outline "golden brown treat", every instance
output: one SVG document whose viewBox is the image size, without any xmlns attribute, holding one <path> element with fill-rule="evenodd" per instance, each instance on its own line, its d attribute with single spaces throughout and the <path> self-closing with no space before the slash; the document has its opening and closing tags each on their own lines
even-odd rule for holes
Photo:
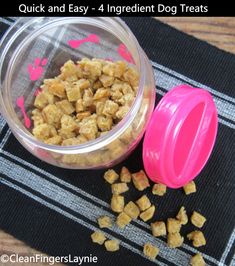
<svg viewBox="0 0 235 266">
<path fill-rule="evenodd" d="M 137 71 L 133 68 L 128 68 L 128 70 L 123 74 L 124 80 L 128 82 L 133 87 L 138 86 L 139 80 L 139 75 Z"/>
<path fill-rule="evenodd" d="M 151 223 L 152 235 L 156 237 L 162 236 L 166 235 L 166 226 L 164 222 L 162 221 L 157 221 L 153 223 Z"/>
<path fill-rule="evenodd" d="M 106 171 L 104 175 L 104 178 L 108 183 L 113 184 L 119 177 L 119 175 L 112 169 L 110 169 Z"/>
<path fill-rule="evenodd" d="M 81 98 L 81 91 L 80 87 L 75 84 L 76 85 L 70 86 L 66 86 L 66 94 L 69 102 L 75 102 L 79 99 Z"/>
<path fill-rule="evenodd" d="M 88 89 L 84 91 L 83 96 L 83 106 L 86 107 L 91 107 L 93 104 L 93 93 L 91 89 L 89 87 Z"/>
<path fill-rule="evenodd" d="M 53 95 L 45 90 L 41 92 L 36 96 L 34 103 L 34 106 L 39 109 L 43 109 L 45 107 L 49 104 L 53 104 L 54 102 L 54 95 Z"/>
<path fill-rule="evenodd" d="M 132 201 L 130 201 L 124 208 L 124 212 L 128 215 L 133 219 L 137 219 L 140 213 L 140 211 L 137 205 Z"/>
<path fill-rule="evenodd" d="M 177 219 L 172 218 L 168 218 L 167 221 L 167 229 L 168 233 L 175 233 L 180 232 L 181 226 L 180 220 L 179 222 Z"/>
<path fill-rule="evenodd" d="M 111 228 L 112 226 L 112 221 L 110 217 L 108 216 L 102 216 L 98 218 L 98 223 L 100 228 Z"/>
<path fill-rule="evenodd" d="M 116 195 L 121 194 L 129 190 L 129 188 L 126 183 L 115 183 L 117 184 L 113 184 L 111 185 L 112 191 L 112 193 Z"/>
<path fill-rule="evenodd" d="M 123 228 L 128 224 L 130 223 L 132 219 L 130 219 L 132 218 L 125 213 L 126 212 L 121 212 L 117 217 L 116 224 L 117 222 L 118 227 Z"/>
<path fill-rule="evenodd" d="M 152 206 L 140 214 L 140 218 L 145 222 L 149 220 L 153 217 L 155 211 L 155 207 L 153 204 Z"/>
<path fill-rule="evenodd" d="M 107 100 L 104 105 L 103 112 L 102 112 L 104 115 L 113 117 L 119 108 L 118 104 L 111 100 Z"/>
<path fill-rule="evenodd" d="M 113 122 L 111 117 L 101 116 L 101 115 L 97 117 L 97 122 L 98 128 L 102 131 L 107 131 L 111 130 Z"/>
<path fill-rule="evenodd" d="M 97 101 L 97 100 L 106 99 L 110 96 L 110 90 L 108 88 L 104 88 L 102 87 L 98 89 L 96 90 L 98 91 L 96 91 L 93 99 Z"/>
<path fill-rule="evenodd" d="M 55 103 L 57 107 L 59 107 L 63 113 L 69 115 L 73 113 L 74 111 L 75 113 L 75 109 L 74 106 L 67 100 L 65 99 L 61 101 Z"/>
<path fill-rule="evenodd" d="M 143 191 L 145 189 L 150 186 L 149 181 L 144 171 L 142 170 L 136 173 L 132 174 L 132 180 L 134 185 L 139 191 Z"/>
<path fill-rule="evenodd" d="M 83 111 L 85 112 L 81 112 L 77 113 L 76 118 L 77 122 L 79 122 L 83 120 L 85 118 L 87 118 L 91 116 L 91 112 L 89 111 Z"/>
<path fill-rule="evenodd" d="M 124 166 L 123 166 L 121 170 L 120 177 L 121 182 L 123 182 L 127 183 L 131 182 L 131 174 L 128 169 Z"/>
<path fill-rule="evenodd" d="M 62 129 L 62 128 L 58 130 L 58 136 L 59 134 L 62 138 L 64 140 L 68 139 L 73 138 L 76 136 L 75 132 L 69 131 L 66 129 Z"/>
<path fill-rule="evenodd" d="M 40 125 L 45 123 L 45 122 L 42 115 L 41 111 L 38 109 L 34 109 L 32 112 L 32 118 L 34 125 L 34 127 L 36 127 Z"/>
<path fill-rule="evenodd" d="M 61 118 L 61 129 L 63 129 L 69 131 L 73 131 L 77 129 L 78 129 L 78 125 L 72 117 L 68 115 L 64 114 Z"/>
<path fill-rule="evenodd" d="M 117 112 L 116 112 L 115 116 L 120 120 L 124 118 L 129 111 L 130 110 L 129 106 L 121 106 Z"/>
<path fill-rule="evenodd" d="M 145 256 L 146 256 L 152 260 L 154 260 L 157 256 L 159 252 L 159 248 L 158 248 L 150 243 L 146 243 L 143 248 L 143 252 Z"/>
<path fill-rule="evenodd" d="M 177 233 L 168 233 L 167 238 L 167 245 L 171 248 L 175 248 L 179 247 L 183 244 L 184 238 L 181 236 L 179 232 L 175 232 Z"/>
<path fill-rule="evenodd" d="M 48 139 L 57 135 L 56 129 L 51 125 L 44 123 L 42 124 L 41 124 L 33 128 L 33 132 L 32 132 L 35 137 L 40 140 L 44 141 Z"/>
<path fill-rule="evenodd" d="M 104 87 L 108 87 L 112 85 L 114 81 L 114 77 L 112 77 L 104 74 L 100 76 L 99 79 L 101 82 L 103 86 Z"/>
<path fill-rule="evenodd" d="M 200 247 L 206 245 L 206 240 L 203 233 L 200 231 L 194 231 L 192 232 L 188 234 L 187 233 L 187 238 L 190 240 L 192 240 L 193 246 L 196 247 Z"/>
<path fill-rule="evenodd" d="M 89 77 L 90 79 L 95 80 L 101 75 L 102 68 L 102 64 L 100 62 L 96 61 L 87 61 L 85 62 L 81 62 L 80 64 L 83 70 L 84 70 L 83 73 L 85 77 Z"/>
<path fill-rule="evenodd" d="M 158 184 L 154 184 L 153 188 L 152 189 L 152 194 L 160 196 L 163 196 L 166 192 L 166 188 L 168 188 L 164 185 L 159 183 Z"/>
<path fill-rule="evenodd" d="M 106 239 L 105 235 L 100 231 L 96 231 L 92 233 L 91 236 L 92 242 L 96 243 L 100 245 L 104 245 L 103 244 Z"/>
<path fill-rule="evenodd" d="M 120 246 L 119 248 L 119 241 L 112 239 L 114 240 L 109 240 L 105 241 L 104 245 L 105 245 L 106 250 L 110 252 L 114 252 L 118 250 L 119 250 Z"/>
<path fill-rule="evenodd" d="M 60 125 L 60 121 L 63 114 L 61 110 L 54 104 L 50 104 L 43 108 L 42 113 L 43 118 L 46 123 L 55 126 L 57 129 Z"/>
<path fill-rule="evenodd" d="M 78 138 L 73 137 L 75 138 L 69 138 L 62 141 L 61 145 L 63 146 L 78 145 L 84 142 L 85 142 L 87 141 L 82 141 L 81 136 L 80 138 L 76 137 Z"/>
<path fill-rule="evenodd" d="M 82 99 L 78 99 L 76 102 L 75 106 L 76 110 L 77 113 L 82 112 L 86 110 L 85 106 L 83 104 L 83 100 Z"/>
<path fill-rule="evenodd" d="M 185 194 L 188 195 L 192 193 L 195 193 L 196 191 L 196 186 L 194 181 L 192 181 L 190 182 L 183 187 Z"/>
<path fill-rule="evenodd" d="M 179 211 L 176 217 L 182 225 L 184 225 L 188 223 L 188 217 L 184 206 L 182 206 Z"/>
<path fill-rule="evenodd" d="M 46 139 L 45 142 L 46 144 L 55 145 L 60 145 L 62 143 L 62 139 L 61 136 L 57 135 L 56 136 Z"/>
<path fill-rule="evenodd" d="M 124 197 L 119 195 L 113 195 L 111 201 L 111 208 L 114 212 L 121 213 L 123 211 L 125 202 L 124 201 Z"/>
<path fill-rule="evenodd" d="M 113 77 L 115 72 L 115 66 L 113 62 L 108 62 L 103 66 L 102 71 L 103 73 L 109 76 Z"/>
<path fill-rule="evenodd" d="M 146 195 L 143 195 L 143 196 L 139 198 L 136 202 L 138 206 L 141 211 L 145 211 L 147 209 L 151 206 L 151 203 L 149 199 Z"/>
<path fill-rule="evenodd" d="M 205 266 L 206 264 L 201 254 L 198 253 L 192 257 L 190 261 L 190 265 L 193 266 Z"/>
<path fill-rule="evenodd" d="M 53 80 L 52 79 L 49 86 L 47 86 L 49 93 L 50 93 L 60 98 L 65 98 L 66 95 L 65 90 L 65 86 L 60 80 L 56 79 Z"/>
<path fill-rule="evenodd" d="M 98 129 L 97 124 L 95 120 L 89 119 L 91 120 L 84 121 L 80 126 L 79 133 L 85 137 L 89 140 L 91 140 L 95 139 L 98 132 Z"/>
<path fill-rule="evenodd" d="M 75 64 L 72 60 L 68 60 L 61 68 L 60 71 L 61 69 L 61 75 L 58 77 L 61 78 L 63 80 L 65 80 L 72 77 L 76 80 L 77 79 L 82 77 L 82 73 L 81 68 L 76 65 Z"/>
<path fill-rule="evenodd" d="M 120 77 L 124 74 L 127 67 L 127 64 L 123 61 L 117 61 L 114 65 L 114 76 L 118 78 L 122 78 Z"/>
<path fill-rule="evenodd" d="M 195 211 L 194 211 L 191 217 L 191 223 L 197 227 L 200 228 L 202 228 L 205 222 L 206 222 L 206 218 L 202 215 L 199 213 Z"/>
</svg>

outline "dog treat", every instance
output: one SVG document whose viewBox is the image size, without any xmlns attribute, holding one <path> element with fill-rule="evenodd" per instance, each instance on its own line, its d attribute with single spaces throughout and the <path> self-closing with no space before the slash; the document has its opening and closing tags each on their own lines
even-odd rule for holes
<svg viewBox="0 0 235 266">
<path fill-rule="evenodd" d="M 153 260 L 156 258 L 159 252 L 159 249 L 155 246 L 150 243 L 146 243 L 143 248 L 143 251 L 144 255 Z"/>
<path fill-rule="evenodd" d="M 181 233 L 177 232 L 175 233 L 168 233 L 167 238 L 167 243 L 170 248 L 175 248 L 179 247 L 183 244 L 184 238 L 179 234 Z"/>
<path fill-rule="evenodd" d="M 155 211 L 155 207 L 153 204 L 152 206 L 140 214 L 140 218 L 145 222 L 149 220 L 153 217 Z"/>
<path fill-rule="evenodd" d="M 110 217 L 106 216 L 102 216 L 98 218 L 98 223 L 100 228 L 108 228 L 112 227 L 112 221 Z"/>
<path fill-rule="evenodd" d="M 175 233 L 180 232 L 181 226 L 180 220 L 179 222 L 177 219 L 172 218 L 168 218 L 167 221 L 167 229 L 168 233 Z"/>
<path fill-rule="evenodd" d="M 183 225 L 187 224 L 188 222 L 188 217 L 184 206 L 182 206 L 179 211 L 176 217 L 179 222 Z"/>
<path fill-rule="evenodd" d="M 140 211 L 137 205 L 132 201 L 128 202 L 126 206 L 124 208 L 124 212 L 128 215 L 133 219 L 137 219 L 140 213 Z"/>
<path fill-rule="evenodd" d="M 98 244 L 101 245 L 103 244 L 106 239 L 105 235 L 100 231 L 96 231 L 92 233 L 91 236 L 93 242 Z"/>
<path fill-rule="evenodd" d="M 148 187 L 150 186 L 149 181 L 144 171 L 142 170 L 136 173 L 132 174 L 132 177 L 133 183 L 137 190 L 142 191 Z"/>
<path fill-rule="evenodd" d="M 84 136 L 87 141 L 98 138 L 102 132 L 110 131 L 115 125 L 121 121 L 128 112 L 136 96 L 139 80 L 139 74 L 134 68 L 130 67 L 123 61 L 111 62 L 100 59 L 93 59 L 83 58 L 82 60 L 75 63 L 71 60 L 68 61 L 61 67 L 59 76 L 49 79 L 45 79 L 40 87 L 42 91 L 35 97 L 34 105 L 36 109 L 32 112 L 33 128 L 32 133 L 38 139 L 48 144 L 57 145 L 62 145 L 61 141 L 49 140 L 52 136 L 43 132 L 39 126 L 42 124 L 50 125 L 56 128 L 55 135 L 59 135 L 64 140 Z M 64 115 L 70 116 L 65 119 Z M 62 121 L 62 116 L 66 121 Z M 66 123 L 66 127 L 62 126 Z"/>
<path fill-rule="evenodd" d="M 124 166 L 125 167 L 122 167 L 120 175 L 120 179 L 122 183 L 123 182 L 127 183 L 131 182 L 131 174 L 128 169 Z"/>
<path fill-rule="evenodd" d="M 188 195 L 192 193 L 195 193 L 196 191 L 196 186 L 194 181 L 192 181 L 190 182 L 183 187 L 185 194 Z"/>
<path fill-rule="evenodd" d="M 159 184 L 154 184 L 153 189 L 152 187 L 152 192 L 154 195 L 163 196 L 166 192 L 166 186 L 162 184 L 158 183 Z"/>
<path fill-rule="evenodd" d="M 150 201 L 146 195 L 143 195 L 143 196 L 136 201 L 136 202 L 138 206 L 141 211 L 145 211 L 147 209 L 151 206 L 151 202 Z"/>
<path fill-rule="evenodd" d="M 104 175 L 104 178 L 108 183 L 113 184 L 119 177 L 119 175 L 112 169 L 110 169 L 106 171 Z"/>
<path fill-rule="evenodd" d="M 162 236 L 166 235 L 166 226 L 164 222 L 162 221 L 157 221 L 153 223 L 151 223 L 152 235 L 156 237 Z"/>
<path fill-rule="evenodd" d="M 200 231 L 194 231 L 192 232 L 188 234 L 187 233 L 187 238 L 190 240 L 192 240 L 193 246 L 196 247 L 200 247 L 206 245 L 206 240 L 203 233 Z"/>
<path fill-rule="evenodd" d="M 115 252 L 115 251 L 119 250 L 119 241 L 115 240 L 106 240 L 104 244 L 107 251 L 111 252 Z"/>
<path fill-rule="evenodd" d="M 124 197 L 119 195 L 113 195 L 111 201 L 111 209 L 115 212 L 119 213 L 123 211 L 124 207 Z"/>
<path fill-rule="evenodd" d="M 112 191 L 112 193 L 116 195 L 121 194 L 129 190 L 129 189 L 126 183 L 115 183 L 117 184 L 113 184 L 111 185 Z"/>
<path fill-rule="evenodd" d="M 198 253 L 192 257 L 190 261 L 190 265 L 193 266 L 205 266 L 206 264 L 201 254 Z"/>
<path fill-rule="evenodd" d="M 194 211 L 191 217 L 191 223 L 197 227 L 199 228 L 203 227 L 204 223 L 206 222 L 206 218 L 199 213 L 195 211 Z"/>
<path fill-rule="evenodd" d="M 124 212 L 120 213 L 117 217 L 116 224 L 117 222 L 118 227 L 123 228 L 128 224 L 130 223 L 132 219 L 131 218 L 131 217 Z"/>
</svg>

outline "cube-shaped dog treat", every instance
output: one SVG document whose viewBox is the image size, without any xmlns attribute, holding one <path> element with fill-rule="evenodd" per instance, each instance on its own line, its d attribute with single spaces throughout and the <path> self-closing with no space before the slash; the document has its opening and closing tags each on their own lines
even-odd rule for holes
<svg viewBox="0 0 235 266">
<path fill-rule="evenodd" d="M 118 227 L 123 228 L 128 224 L 131 222 L 131 217 L 124 212 L 121 212 L 117 217 L 116 224 L 117 222 Z"/>
<path fill-rule="evenodd" d="M 134 185 L 139 191 L 143 191 L 145 189 L 150 186 L 149 181 L 144 171 L 142 170 L 136 173 L 132 174 L 132 180 Z"/>
<path fill-rule="evenodd" d="M 105 87 L 109 87 L 113 84 L 114 80 L 114 77 L 112 77 L 104 74 L 100 76 L 99 79 L 101 82 L 104 88 Z"/>
<path fill-rule="evenodd" d="M 94 100 L 99 101 L 97 100 L 106 99 L 110 96 L 110 89 L 101 87 L 102 88 L 98 88 L 97 91 L 96 91 L 94 96 L 93 99 Z"/>
<path fill-rule="evenodd" d="M 106 250 L 110 252 L 114 252 L 118 250 L 119 250 L 120 246 L 119 248 L 119 241 L 117 240 L 112 239 L 114 240 L 109 240 L 105 241 L 104 245 L 105 245 Z"/>
<path fill-rule="evenodd" d="M 121 106 L 117 112 L 116 112 L 115 116 L 120 120 L 124 118 L 128 112 L 129 112 L 130 108 L 129 106 Z"/>
<path fill-rule="evenodd" d="M 106 239 L 105 235 L 100 231 L 96 231 L 92 233 L 91 236 L 93 242 L 98 244 L 101 245 L 103 244 Z"/>
<path fill-rule="evenodd" d="M 193 266 L 205 266 L 206 264 L 201 254 L 198 253 L 192 257 L 190 261 L 190 265 Z"/>
<path fill-rule="evenodd" d="M 112 128 L 113 122 L 112 118 L 110 117 L 100 115 L 100 116 L 97 117 L 97 122 L 98 128 L 102 131 L 108 131 Z"/>
<path fill-rule="evenodd" d="M 152 206 L 140 214 L 140 218 L 145 222 L 149 220 L 153 217 L 155 211 L 155 207 L 153 204 Z"/>
<path fill-rule="evenodd" d="M 108 216 L 102 216 L 98 218 L 98 223 L 100 228 L 111 228 L 112 226 L 112 221 L 110 217 Z"/>
<path fill-rule="evenodd" d="M 68 115 L 72 114 L 75 110 L 74 106 L 67 100 L 66 99 L 55 103 L 57 107 L 59 107 L 63 113 Z"/>
<path fill-rule="evenodd" d="M 194 181 L 192 181 L 190 182 L 183 187 L 185 194 L 188 195 L 196 192 L 196 186 Z"/>
<path fill-rule="evenodd" d="M 95 120 L 89 119 L 91 120 L 88 120 L 84 122 L 80 125 L 79 133 L 85 137 L 89 140 L 92 140 L 96 138 L 96 134 L 98 133 L 98 129 L 97 124 Z"/>
<path fill-rule="evenodd" d="M 63 114 L 61 110 L 54 104 L 48 104 L 42 111 L 42 115 L 44 119 L 46 122 L 47 123 L 56 127 L 57 128 L 59 127 L 61 118 Z"/>
<path fill-rule="evenodd" d="M 162 236 L 166 235 L 166 226 L 164 222 L 162 221 L 157 221 L 153 223 L 151 223 L 152 235 L 156 237 Z"/>
<path fill-rule="evenodd" d="M 48 105 L 49 104 L 53 104 L 54 102 L 54 95 L 46 91 L 43 91 L 41 92 L 35 97 L 34 106 L 40 109 L 42 109 Z"/>
<path fill-rule="evenodd" d="M 82 95 L 81 94 L 81 90 L 79 86 L 75 85 L 71 86 L 66 86 L 66 94 L 69 102 L 75 102 L 79 99 L 80 99 Z"/>
<path fill-rule="evenodd" d="M 149 199 L 146 195 L 143 195 L 143 196 L 139 198 L 136 202 L 138 206 L 141 211 L 145 211 L 147 209 L 151 206 L 151 203 Z"/>
<path fill-rule="evenodd" d="M 102 71 L 103 73 L 112 77 L 114 76 L 115 72 L 115 64 L 113 62 L 109 62 L 107 63 L 103 66 Z"/>
<path fill-rule="evenodd" d="M 64 114 L 63 115 L 61 118 L 61 128 L 69 131 L 73 131 L 77 129 L 78 129 L 78 125 L 72 117 L 68 115 Z"/>
<path fill-rule="evenodd" d="M 124 201 L 124 197 L 119 195 L 113 195 L 111 201 L 111 208 L 114 212 L 121 213 L 123 211 L 125 202 Z"/>
<path fill-rule="evenodd" d="M 112 191 L 112 193 L 117 195 L 120 194 L 121 194 L 129 190 L 129 188 L 126 183 L 115 183 L 117 184 L 113 184 L 111 185 Z"/>
<path fill-rule="evenodd" d="M 184 206 L 182 206 L 179 211 L 176 217 L 182 225 L 184 225 L 188 223 L 188 217 Z"/>
<path fill-rule="evenodd" d="M 179 222 L 177 219 L 172 218 L 168 218 L 167 221 L 167 229 L 168 233 L 175 233 L 180 232 L 181 226 L 180 220 Z"/>
<path fill-rule="evenodd" d="M 132 87 L 138 86 L 139 80 L 139 73 L 135 70 L 137 69 L 132 68 L 128 68 L 124 74 L 123 73 L 124 80 L 131 84 Z"/>
<path fill-rule="evenodd" d="M 58 135 L 55 136 L 50 138 L 49 138 L 46 140 L 45 141 L 46 144 L 55 145 L 60 145 L 62 141 L 62 137 Z"/>
<path fill-rule="evenodd" d="M 113 184 L 119 177 L 119 175 L 112 169 L 110 169 L 106 171 L 104 175 L 104 178 L 108 183 Z"/>
<path fill-rule="evenodd" d="M 82 99 L 78 99 L 76 102 L 75 106 L 76 110 L 77 113 L 82 112 L 86 110 L 85 106 L 83 104 L 83 100 Z"/>
<path fill-rule="evenodd" d="M 206 222 L 206 218 L 202 215 L 199 213 L 195 211 L 194 211 L 191 217 L 191 220 L 192 224 L 199 228 L 203 227 L 204 223 Z"/>
<path fill-rule="evenodd" d="M 35 127 L 34 127 L 32 132 L 35 137 L 40 140 L 46 140 L 57 135 L 56 129 L 51 125 L 44 123 L 39 125 Z"/>
<path fill-rule="evenodd" d="M 179 247 L 183 244 L 184 238 L 179 234 L 181 233 L 177 232 L 175 233 L 168 233 L 167 238 L 167 243 L 170 248 L 175 248 Z"/>
<path fill-rule="evenodd" d="M 119 105 L 113 101 L 111 100 L 107 100 L 104 105 L 103 113 L 104 115 L 113 117 L 119 108 Z"/>
<path fill-rule="evenodd" d="M 154 184 L 152 189 L 152 193 L 155 195 L 162 196 L 166 193 L 166 186 L 162 184 L 158 183 L 159 184 Z"/>
<path fill-rule="evenodd" d="M 123 182 L 127 183 L 131 182 L 131 174 L 128 169 L 124 166 L 123 166 L 121 170 L 120 177 L 121 182 Z"/>
<path fill-rule="evenodd" d="M 55 79 L 49 84 L 51 85 L 47 86 L 49 92 L 54 95 L 60 98 L 65 98 L 66 95 L 65 90 L 65 85 L 59 80 Z"/>
<path fill-rule="evenodd" d="M 133 219 L 137 219 L 140 213 L 140 211 L 137 205 L 132 201 L 130 201 L 124 208 L 124 212 Z"/>
<path fill-rule="evenodd" d="M 157 256 L 159 252 L 159 248 L 155 246 L 150 243 L 146 243 L 143 248 L 143 252 L 145 256 L 146 256 L 152 260 L 154 260 Z"/>
<path fill-rule="evenodd" d="M 187 233 L 187 238 L 190 240 L 192 240 L 193 246 L 196 247 L 200 247 L 206 245 L 206 240 L 203 233 L 201 231 L 197 231 L 197 230 L 192 232 L 188 234 Z"/>
<path fill-rule="evenodd" d="M 116 63 L 115 61 L 114 68 L 114 76 L 118 78 L 122 78 L 120 77 L 125 73 L 127 66 L 127 64 L 123 61 L 117 61 Z"/>
</svg>

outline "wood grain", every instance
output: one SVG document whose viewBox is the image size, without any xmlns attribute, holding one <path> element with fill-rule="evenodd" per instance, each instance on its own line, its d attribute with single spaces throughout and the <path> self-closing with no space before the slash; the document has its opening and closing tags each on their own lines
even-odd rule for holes
<svg viewBox="0 0 235 266">
<path fill-rule="evenodd" d="M 206 41 L 222 49 L 230 52 L 235 54 L 235 18 L 225 18 L 221 17 L 217 18 L 197 17 L 158 17 L 157 19 L 174 27 L 198 38 Z M 30 256 L 39 252 L 29 247 L 22 242 L 7 234 L 0 230 L 0 256 L 3 254 L 8 254 L 17 253 L 17 254 Z M 33 266 L 36 264 L 29 264 L 19 263 L 13 265 L 17 266 Z M 48 265 L 47 263 L 37 263 L 36 266 L 43 266 Z M 57 266 L 59 266 L 63 264 L 55 264 Z M 12 264 L 4 264 L 7 266 Z"/>
</svg>

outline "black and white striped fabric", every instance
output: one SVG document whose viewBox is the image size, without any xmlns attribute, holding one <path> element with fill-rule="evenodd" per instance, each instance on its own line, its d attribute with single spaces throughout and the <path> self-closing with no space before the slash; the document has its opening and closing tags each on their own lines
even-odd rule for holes
<svg viewBox="0 0 235 266">
<path fill-rule="evenodd" d="M 48 165 L 29 154 L 18 142 L 11 133 L 4 119 L 0 115 L 0 228 L 33 247 L 43 252 L 57 256 L 88 256 L 92 254 L 98 257 L 98 265 L 126 265 L 130 266 L 149 265 L 173 265 L 184 266 L 189 265 L 190 257 L 199 251 L 205 259 L 207 265 L 235 266 L 235 129 L 235 55 L 227 53 L 150 18 L 123 18 L 132 30 L 150 59 L 153 67 L 156 83 L 157 103 L 167 91 L 177 84 L 188 84 L 208 90 L 213 96 L 218 110 L 219 120 L 218 136 L 214 150 L 206 166 L 196 180 L 198 192 L 187 197 L 181 190 L 168 190 L 166 195 L 161 198 L 151 194 L 150 189 L 146 192 L 153 203 L 158 207 L 153 220 L 165 220 L 169 217 L 174 217 L 181 206 L 184 206 L 190 215 L 194 209 L 206 216 L 207 221 L 203 231 L 207 240 L 207 245 L 196 250 L 186 238 L 183 246 L 177 249 L 171 249 L 166 246 L 166 238 L 152 238 L 150 226 L 142 221 L 134 221 L 123 230 L 116 227 L 103 230 L 108 237 L 120 240 L 121 247 L 119 252 L 113 253 L 106 253 L 103 246 L 92 244 L 90 238 L 91 232 L 98 229 L 96 218 L 102 215 L 108 215 L 114 218 L 114 214 L 110 211 L 109 204 L 111 195 L 110 186 L 104 183 L 102 176 L 104 171 L 83 171 L 62 169 Z M 118 171 L 124 164 L 133 172 L 143 168 L 141 155 L 142 147 L 141 143 L 129 158 L 114 168 Z M 149 241 L 160 248 L 159 256 L 153 261 L 148 260 L 142 253 L 142 246 Z M 14 22 L 15 18 L 0 18 L 0 36 Z M 132 188 L 125 200 L 136 199 L 141 195 Z M 182 236 L 190 232 L 196 228 L 189 224 L 182 228 Z"/>
</svg>

